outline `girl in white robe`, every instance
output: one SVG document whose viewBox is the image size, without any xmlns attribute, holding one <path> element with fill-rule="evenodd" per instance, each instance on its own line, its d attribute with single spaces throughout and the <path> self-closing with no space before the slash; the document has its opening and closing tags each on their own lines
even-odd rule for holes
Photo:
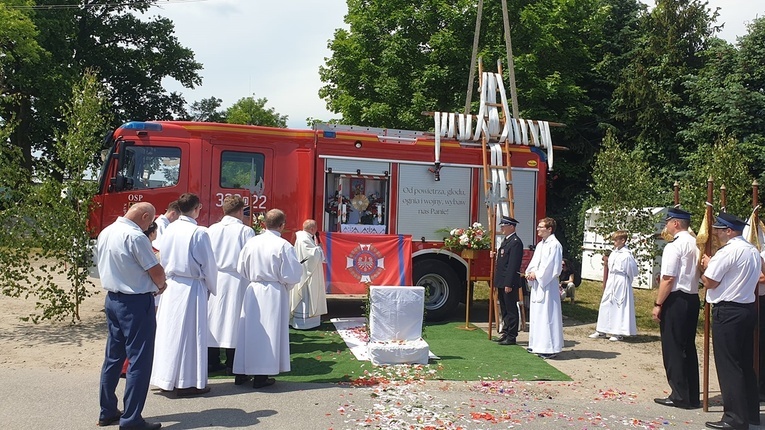
<svg viewBox="0 0 765 430">
<path fill-rule="evenodd" d="M 606 333 L 610 335 L 609 341 L 619 341 L 624 336 L 633 336 L 637 334 L 632 285 L 634 279 L 638 272 L 637 264 L 631 252 L 625 244 L 629 233 L 621 229 L 611 236 L 614 243 L 614 249 L 608 259 L 608 275 L 600 306 L 596 328 L 596 332 L 592 334 L 590 338 L 606 337 Z"/>
</svg>

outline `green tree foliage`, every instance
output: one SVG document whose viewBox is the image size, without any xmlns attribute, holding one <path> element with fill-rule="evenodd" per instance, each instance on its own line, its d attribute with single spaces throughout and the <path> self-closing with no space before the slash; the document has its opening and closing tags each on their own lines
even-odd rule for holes
<svg viewBox="0 0 765 430">
<path fill-rule="evenodd" d="M 595 196 L 590 204 L 597 212 L 594 231 L 608 240 L 613 232 L 620 229 L 628 230 L 637 240 L 630 240 L 628 244 L 640 265 L 651 265 L 657 252 L 654 236 L 657 220 L 651 209 L 657 206 L 664 206 L 667 193 L 663 191 L 658 180 L 652 174 L 649 165 L 641 151 L 636 149 L 628 150 L 619 143 L 613 133 L 607 132 L 600 151 L 595 158 L 593 173 L 593 189 Z"/>
<path fill-rule="evenodd" d="M 203 100 L 193 102 L 185 118 L 187 120 L 192 121 L 226 123 L 226 112 L 220 109 L 223 100 L 215 97 L 211 97 Z"/>
<path fill-rule="evenodd" d="M 285 128 L 288 116 L 277 113 L 273 107 L 266 109 L 265 106 L 268 100 L 264 98 L 255 99 L 254 95 L 239 100 L 226 110 L 225 118 L 227 123 L 265 126 Z"/>
<path fill-rule="evenodd" d="M 683 160 L 683 155 L 695 150 L 694 145 L 679 138 L 679 132 L 688 126 L 688 119 L 683 115 L 682 107 L 689 103 L 689 94 L 684 84 L 688 76 L 696 74 L 704 65 L 702 54 L 716 30 L 712 24 L 718 13 L 710 13 L 704 0 L 657 0 L 656 5 L 651 12 L 642 16 L 639 37 L 636 48 L 630 53 L 630 61 L 621 74 L 620 84 L 614 92 L 612 109 L 616 118 L 623 122 L 621 135 L 631 146 L 642 150 L 650 164 L 668 182 L 672 172 Z"/>
<path fill-rule="evenodd" d="M 93 284 L 88 280 L 88 269 L 92 262 L 92 253 L 87 226 L 89 203 L 96 191 L 96 184 L 90 180 L 97 167 L 101 135 L 110 123 L 108 93 L 94 73 L 87 70 L 81 81 L 73 88 L 71 98 L 63 110 L 62 116 L 66 130 L 53 141 L 59 160 L 49 160 L 38 172 L 39 184 L 23 186 L 24 193 L 13 197 L 12 202 L 0 214 L 0 220 L 5 227 L 0 235 L 0 286 L 3 294 L 15 297 L 34 298 L 39 313 L 28 316 L 34 322 L 47 319 L 60 320 L 70 317 L 73 322 L 79 319 L 79 305 L 92 291 Z M 21 163 L 20 157 L 9 156 L 2 159 L 0 172 L 16 169 L 16 177 Z M 68 281 L 68 285 L 61 282 L 62 277 Z"/>
<path fill-rule="evenodd" d="M 162 86 L 162 79 L 171 78 L 190 88 L 202 83 L 197 71 L 201 68 L 190 50 L 181 46 L 173 33 L 173 24 L 169 19 L 156 17 L 143 20 L 136 15 L 145 12 L 158 0 L 119 2 L 95 0 L 84 3 L 72 0 L 38 0 L 35 4 L 31 2 L 11 1 L 4 2 L 3 10 L 23 15 L 34 24 L 34 40 L 41 48 L 36 61 L 33 54 L 22 56 L 29 61 L 16 61 L 13 70 L 3 70 L 4 76 L 0 76 L 0 96 L 14 101 L 0 103 L 0 118 L 14 118 L 18 123 L 11 138 L 11 143 L 22 150 L 27 177 L 31 177 L 37 160 L 58 158 L 53 141 L 64 125 L 59 107 L 65 104 L 70 95 L 69 91 L 87 69 L 95 69 L 110 91 L 110 101 L 114 107 L 114 123 L 120 123 L 130 119 L 167 119 L 183 114 L 184 101 L 179 94 L 166 92 Z M 27 40 L 30 30 L 25 27 L 16 35 Z M 34 151 L 40 151 L 44 157 L 39 159 L 31 156 Z"/>
<path fill-rule="evenodd" d="M 318 94 L 327 101 L 328 110 L 342 114 L 345 123 L 381 127 L 418 129 L 422 130 L 432 127 L 432 121 L 420 113 L 424 111 L 444 110 L 455 111 L 464 105 L 464 89 L 467 82 L 473 30 L 476 15 L 475 0 L 458 0 L 454 2 L 398 0 L 375 1 L 361 0 L 349 0 L 346 20 L 351 30 L 338 29 L 329 45 L 333 53 L 320 70 L 320 76 L 325 85 Z"/>
<path fill-rule="evenodd" d="M 747 219 L 751 212 L 751 198 L 753 177 L 750 175 L 748 167 L 752 162 L 742 150 L 738 141 L 730 137 L 724 137 L 712 145 L 703 145 L 689 157 L 690 172 L 686 183 L 681 182 L 681 202 L 684 208 L 692 212 L 695 219 L 701 220 L 705 210 L 705 203 L 707 196 L 707 181 L 710 177 L 713 181 L 715 201 L 712 202 L 715 215 L 721 210 L 720 187 L 724 185 L 727 191 L 727 212 Z"/>
<path fill-rule="evenodd" d="M 749 32 L 739 39 L 737 48 L 721 40 L 716 40 L 704 54 L 706 62 L 704 68 L 696 75 L 689 77 L 686 84 L 691 94 L 690 103 L 683 107 L 685 114 L 691 120 L 689 125 L 680 135 L 691 145 L 710 147 L 718 140 L 727 140 L 728 135 L 738 139 L 737 150 L 752 162 L 746 167 L 753 176 L 765 180 L 765 151 L 762 150 L 765 145 L 765 89 L 765 19 L 760 18 L 752 21 L 748 26 Z"/>
</svg>

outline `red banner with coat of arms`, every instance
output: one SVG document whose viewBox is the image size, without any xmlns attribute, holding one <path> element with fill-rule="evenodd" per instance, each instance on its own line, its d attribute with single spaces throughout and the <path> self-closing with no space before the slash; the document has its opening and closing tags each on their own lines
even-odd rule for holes
<svg viewBox="0 0 765 430">
<path fill-rule="evenodd" d="M 410 235 L 378 235 L 356 234 L 331 232 L 325 234 L 323 245 L 327 261 L 326 284 L 328 293 L 339 294 L 366 294 L 366 285 L 383 286 L 403 286 L 412 285 L 412 241 Z"/>
</svg>

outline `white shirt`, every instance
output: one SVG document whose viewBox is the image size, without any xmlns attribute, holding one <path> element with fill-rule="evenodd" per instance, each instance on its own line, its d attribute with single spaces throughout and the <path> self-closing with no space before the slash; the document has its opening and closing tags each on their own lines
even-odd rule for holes
<svg viewBox="0 0 765 430">
<path fill-rule="evenodd" d="M 671 292 L 680 291 L 693 294 L 697 294 L 700 275 L 697 265 L 697 254 L 696 239 L 687 231 L 680 231 L 675 236 L 674 240 L 665 246 L 662 257 L 661 270 L 661 276 L 671 276 L 675 278 L 675 282 L 672 288 Z"/>
<path fill-rule="evenodd" d="M 761 257 L 757 249 L 740 236 L 736 236 L 728 241 L 726 245 L 720 248 L 710 260 L 704 275 L 711 280 L 719 282 L 718 286 L 713 289 L 708 289 L 706 298 L 707 302 L 714 304 L 721 302 L 752 303 L 755 299 L 755 290 L 761 269 Z"/>
<path fill-rule="evenodd" d="M 148 239 L 137 224 L 124 217 L 118 217 L 116 221 L 107 227 L 99 234 L 97 242 L 98 268 L 99 274 L 103 288 L 111 292 L 118 292 L 128 294 L 141 294 L 157 292 L 158 290 L 147 270 L 158 264 Z"/>
</svg>

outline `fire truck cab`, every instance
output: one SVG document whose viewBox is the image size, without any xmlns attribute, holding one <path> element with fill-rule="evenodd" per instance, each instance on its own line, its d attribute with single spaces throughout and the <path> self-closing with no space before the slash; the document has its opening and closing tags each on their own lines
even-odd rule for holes
<svg viewBox="0 0 765 430">
<path fill-rule="evenodd" d="M 153 204 L 159 214 L 183 192 L 195 192 L 204 204 L 197 223 L 206 227 L 222 218 L 222 200 L 228 195 L 241 194 L 254 216 L 278 207 L 288 215 L 284 237 L 291 242 L 305 219 L 314 218 L 325 232 L 395 235 L 412 235 L 412 278 L 414 284 L 427 287 L 427 319 L 438 320 L 452 316 L 460 302 L 465 300 L 469 272 L 471 280 L 488 280 L 490 264 L 488 250 L 469 260 L 443 247 L 443 239 L 451 228 L 467 227 L 476 221 L 486 226 L 487 215 L 483 171 L 484 160 L 480 144 L 443 140 L 440 146 L 440 165 L 434 165 L 434 137 L 422 132 L 320 124 L 310 131 L 227 124 L 170 121 L 166 122 L 129 122 L 110 133 L 104 141 L 104 162 L 90 218 L 90 226 L 94 236 L 120 216 L 134 203 L 145 201 Z M 531 146 L 514 146 L 510 148 L 518 234 L 526 246 L 536 244 L 535 221 L 545 216 L 545 154 Z"/>
</svg>

